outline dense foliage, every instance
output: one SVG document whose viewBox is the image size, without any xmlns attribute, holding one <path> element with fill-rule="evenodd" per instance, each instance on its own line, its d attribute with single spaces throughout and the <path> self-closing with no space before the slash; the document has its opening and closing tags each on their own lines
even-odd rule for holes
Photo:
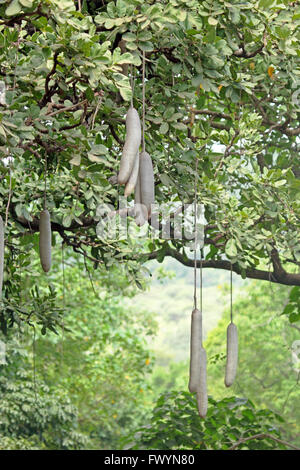
<svg viewBox="0 0 300 470">
<path fill-rule="evenodd" d="M 157 203 L 191 202 L 193 195 L 193 180 L 197 175 L 199 196 L 206 205 L 206 242 L 210 248 L 205 255 L 203 266 L 233 270 L 245 276 L 293 285 L 300 285 L 297 269 L 299 261 L 299 167 L 297 158 L 299 107 L 297 96 L 299 79 L 299 6 L 288 1 L 267 0 L 227 3 L 221 0 L 156 2 L 136 0 L 78 3 L 67 0 L 58 1 L 14 0 L 0 3 L 0 74 L 6 88 L 6 101 L 0 108 L 1 164 L 1 214 L 8 217 L 6 234 L 8 283 L 6 298 L 20 285 L 11 282 L 11 263 L 23 266 L 29 263 L 38 225 L 38 214 L 43 205 L 45 169 L 47 172 L 47 205 L 51 213 L 52 227 L 64 242 L 97 265 L 109 268 L 115 264 L 126 263 L 129 275 L 136 278 L 141 263 L 150 258 L 163 260 L 165 256 L 173 256 L 188 265 L 192 265 L 184 250 L 188 240 L 165 240 L 156 236 L 154 240 L 130 236 L 123 240 L 97 239 L 97 208 L 107 202 L 117 209 L 122 189 L 113 185 L 110 178 L 117 172 L 124 135 L 124 117 L 132 94 L 129 80 L 134 80 L 134 105 L 142 112 L 141 57 L 144 51 L 146 58 L 146 145 L 154 160 Z M 193 171 L 198 158 L 198 175 Z"/>
<path fill-rule="evenodd" d="M 231 448 L 266 450 L 285 448 L 278 440 L 279 436 L 276 426 L 280 418 L 268 410 L 256 410 L 253 404 L 246 399 L 230 398 L 217 401 L 210 398 L 207 416 L 205 420 L 199 420 L 199 416 L 195 408 L 195 397 L 187 392 L 170 392 L 161 396 L 157 402 L 150 422 L 134 434 L 133 441 L 126 443 L 125 448 L 136 449 L 157 449 L 168 450 L 172 449 L 217 450 L 231 450 Z M 250 439 L 257 435 L 257 439 Z"/>
<path fill-rule="evenodd" d="M 169 236 L 151 231 L 148 237 L 127 217 L 130 227 L 127 237 L 100 237 L 96 224 L 105 220 L 100 209 L 121 210 L 122 187 L 114 184 L 125 138 L 125 116 L 131 100 L 141 116 L 142 110 L 142 58 L 146 68 L 145 133 L 146 147 L 154 162 L 156 203 L 167 207 L 161 225 L 170 217 L 170 206 L 193 203 L 195 182 L 198 201 L 205 204 L 206 225 L 202 267 L 232 270 L 244 278 L 253 278 L 292 287 L 284 302 L 278 301 L 276 314 L 283 312 L 293 326 L 287 326 L 287 340 L 298 329 L 300 276 L 300 187 L 299 142 L 300 90 L 299 4 L 288 0 L 227 1 L 221 0 L 159 0 L 73 1 L 69 0 L 0 0 L 0 214 L 5 224 L 5 271 L 0 313 L 0 327 L 6 343 L 16 341 L 18 331 L 25 344 L 25 356 L 1 367 L 0 448 L 76 448 L 117 446 L 123 435 L 134 430 L 148 415 L 151 404 L 144 395 L 153 360 L 146 339 L 156 330 L 151 315 L 125 308 L 120 297 L 135 295 L 136 287 L 143 288 L 147 276 L 146 261 L 171 257 L 190 267 L 194 264 L 188 253 L 190 239 L 174 237 L 173 226 Z M 189 394 L 161 398 L 153 416 L 153 427 L 144 429 L 139 437 L 144 446 L 226 449 L 251 433 L 272 434 L 276 439 L 242 441 L 245 448 L 272 448 L 282 444 L 271 412 L 256 410 L 250 401 L 233 398 L 210 402 L 209 420 L 199 428 L 194 402 Z M 283 342 L 275 319 L 265 337 L 261 354 L 254 355 L 255 336 L 244 334 L 244 354 L 249 354 L 260 384 L 266 381 L 263 359 L 277 353 Z M 42 277 L 38 262 L 39 214 L 45 204 L 51 213 L 54 259 L 52 271 Z M 288 403 L 280 399 L 275 407 L 289 408 L 293 394 L 289 376 L 282 389 L 291 390 Z M 252 325 L 253 311 L 251 306 L 245 326 Z M 269 397 L 282 391 L 280 381 Z M 251 298 L 258 311 L 259 293 Z M 188 436 L 179 423 L 192 427 Z M 34 354 L 29 348 L 35 331 Z M 280 359 L 286 367 L 284 351 L 280 349 Z M 160 434 L 168 420 L 168 435 Z M 269 322 L 262 310 L 259 321 Z M 133 206 L 131 196 L 124 206 Z M 278 344 L 272 343 L 275 330 Z"/>
<path fill-rule="evenodd" d="M 60 252 L 55 253 L 52 270 L 57 290 L 57 306 L 63 310 L 62 329 L 57 336 L 50 331 L 45 337 L 43 327 L 20 327 L 19 339 L 13 342 L 13 333 L 9 328 L 7 337 L 1 337 L 6 346 L 6 362 L 0 368 L 0 378 L 3 389 L 1 393 L 3 397 L 0 414 L 7 425 L 0 440 L 10 436 L 24 437 L 18 426 L 35 438 L 36 445 L 59 448 L 76 448 L 76 443 L 69 438 L 60 438 L 61 420 L 65 421 L 65 427 L 71 435 L 76 434 L 76 424 L 84 438 L 84 448 L 117 448 L 121 437 L 141 424 L 151 405 L 147 398 L 148 382 L 147 378 L 152 368 L 153 358 L 147 343 L 156 330 L 156 323 L 152 316 L 143 311 L 122 306 L 120 293 L 131 297 L 136 291 L 125 278 L 122 268 L 109 273 L 98 270 L 83 277 L 85 267 L 82 261 L 75 259 L 65 250 L 63 267 Z M 38 426 L 39 420 L 35 413 L 41 413 L 48 427 L 48 421 L 56 423 L 52 433 L 57 433 L 57 441 L 41 438 Z M 40 279 L 39 287 L 42 296 L 47 290 L 47 280 Z M 65 407 L 76 414 L 76 419 L 64 418 Z M 23 287 L 24 298 L 30 295 L 31 285 L 27 281 L 27 288 Z M 40 273 L 36 262 L 32 271 L 33 279 Z M 25 417 L 16 414 L 16 409 L 24 412 Z M 31 424 L 27 430 L 30 420 L 36 420 L 37 425 Z M 35 393 L 41 401 L 37 408 Z M 52 408 L 58 413 L 58 417 L 52 416 Z M 35 366 L 36 382 L 32 373 Z"/>
<path fill-rule="evenodd" d="M 124 307 L 122 298 L 117 292 L 124 284 L 122 294 L 132 295 L 134 291 L 127 281 L 122 280 L 123 273 L 114 272 L 114 287 L 110 275 L 107 280 L 104 270 L 102 277 L 99 270 L 91 274 L 92 286 L 89 277 L 82 279 L 83 266 L 80 262 L 72 266 L 65 265 L 64 273 L 65 293 L 58 285 L 58 291 L 64 298 L 66 312 L 64 318 L 64 330 L 63 340 L 53 335 L 48 337 L 40 336 L 36 343 L 37 369 L 47 382 L 53 385 L 60 384 L 72 398 L 73 403 L 78 407 L 82 430 L 90 435 L 96 447 L 115 448 L 125 430 L 133 429 L 142 422 L 147 409 L 147 377 L 152 368 L 152 354 L 147 343 L 156 330 L 156 322 L 145 310 Z M 63 283 L 62 273 L 57 276 L 57 281 Z"/>
<path fill-rule="evenodd" d="M 78 411 L 61 387 L 50 387 L 36 377 L 28 358 L 28 353 L 24 347 L 15 341 L 7 342 L 7 364 L 0 366 L 0 391 L 1 395 L 0 410 L 0 449 L 28 449 L 32 450 L 41 449 L 82 449 L 86 447 L 88 441 L 87 437 L 79 431 Z"/>
<path fill-rule="evenodd" d="M 281 427 L 290 439 L 291 435 L 299 446 L 300 441 L 299 414 L 300 374 L 299 363 L 300 359 L 299 350 L 299 326 L 295 323 L 290 323 L 286 317 L 280 314 L 288 299 L 288 293 L 282 288 L 256 284 L 252 282 L 237 299 L 234 305 L 234 320 L 239 330 L 239 364 L 236 382 L 230 390 L 226 390 L 224 386 L 224 373 L 226 349 L 225 341 L 227 324 L 229 323 L 229 314 L 227 310 L 217 327 L 209 333 L 206 343 L 209 360 L 210 389 L 216 398 L 229 396 L 233 393 L 249 397 L 257 406 L 269 408 L 283 417 L 285 422 Z"/>
</svg>

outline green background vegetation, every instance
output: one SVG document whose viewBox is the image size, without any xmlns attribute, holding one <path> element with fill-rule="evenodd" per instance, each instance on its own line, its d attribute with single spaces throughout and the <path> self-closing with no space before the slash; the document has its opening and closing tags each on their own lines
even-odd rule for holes
<svg viewBox="0 0 300 470">
<path fill-rule="evenodd" d="M 5 225 L 4 281 L 0 309 L 0 339 L 6 344 L 6 363 L 0 364 L 0 449 L 120 449 L 129 448 L 182 449 L 277 449 L 300 446 L 299 413 L 300 230 L 299 101 L 300 67 L 300 3 L 287 0 L 145 0 L 0 0 L 0 91 L 7 90 L 0 104 L 0 213 Z M 119 169 L 120 157 L 126 136 L 125 118 L 131 99 L 141 117 L 143 107 L 142 58 L 146 61 L 145 143 L 154 165 L 155 199 L 158 204 L 191 204 L 195 199 L 205 205 L 205 247 L 203 255 L 203 300 L 205 344 L 208 354 L 209 408 L 205 422 L 199 419 L 194 395 L 187 393 L 190 317 L 193 306 L 193 275 L 189 241 L 184 238 L 144 237 L 130 216 L 131 232 L 127 238 L 100 237 L 95 227 L 102 218 L 97 209 L 107 205 L 117 211 L 124 188 L 113 183 Z M 239 369 L 233 388 L 224 388 L 225 342 L 229 313 L 229 277 L 231 268 L 234 273 L 234 319 L 239 331 Z M 39 216 L 45 201 L 51 217 L 53 256 L 52 270 L 46 275 L 39 264 Z M 128 207 L 135 203 L 130 195 Z"/>
<path fill-rule="evenodd" d="M 229 390 L 224 385 L 225 347 L 226 329 L 229 319 L 229 274 L 214 270 L 203 270 L 203 295 L 208 371 L 209 413 L 204 428 L 197 414 L 195 399 L 187 390 L 189 359 L 189 333 L 193 291 L 193 271 L 172 260 L 162 266 L 151 262 L 149 269 L 152 275 L 145 292 L 132 287 L 121 272 L 110 273 L 97 271 L 88 273 L 81 261 L 69 256 L 60 250 L 56 253 L 52 275 L 56 282 L 58 305 L 64 306 L 63 329 L 59 334 L 41 335 L 41 328 L 21 327 L 19 335 L 9 335 L 7 341 L 7 364 L 1 366 L 1 403 L 0 436 L 1 448 L 58 449 L 94 448 L 99 449 L 142 448 L 226 448 L 238 441 L 239 437 L 264 432 L 277 432 L 291 443 L 300 445 L 299 410 L 299 367 L 293 358 L 292 344 L 299 336 L 298 326 L 290 323 L 282 311 L 288 297 L 287 289 L 263 282 L 234 280 L 234 320 L 239 330 L 239 368 L 236 383 Z M 266 441 L 249 441 L 249 448 L 278 448 L 279 443 Z M 221 438 L 231 420 L 237 420 L 229 439 Z M 47 283 L 40 282 L 40 290 L 47 292 Z M 146 422 L 152 424 L 145 433 L 142 427 Z M 36 275 L 40 277 L 40 267 L 36 262 Z M 191 426 L 191 435 L 185 433 L 186 426 Z M 227 425 L 221 417 L 226 414 L 228 419 Z M 167 432 L 159 431 L 161 425 Z M 201 438 L 210 435 L 208 441 Z"/>
</svg>

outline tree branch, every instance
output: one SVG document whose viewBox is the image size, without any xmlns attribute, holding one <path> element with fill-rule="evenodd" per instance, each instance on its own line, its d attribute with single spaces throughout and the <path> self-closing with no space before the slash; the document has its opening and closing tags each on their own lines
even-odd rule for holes
<svg viewBox="0 0 300 470">
<path fill-rule="evenodd" d="M 53 85 L 50 89 L 49 87 L 49 83 L 51 79 L 52 75 L 54 75 L 56 71 L 56 69 L 58 62 L 58 56 L 60 52 L 61 51 L 55 51 L 53 58 L 53 64 L 52 68 L 48 74 L 47 75 L 45 81 L 45 92 L 42 98 L 39 103 L 40 107 L 42 108 L 48 102 L 49 102 L 57 87 L 57 84 Z"/>
<path fill-rule="evenodd" d="M 116 132 L 114 128 L 112 123 L 110 122 L 108 122 L 109 127 L 112 135 L 118 144 L 122 147 L 124 146 L 124 141 L 120 139 L 120 138 Z"/>
<path fill-rule="evenodd" d="M 190 110 L 191 112 L 192 113 L 196 115 L 209 115 L 218 118 L 222 119 L 231 120 L 235 119 L 238 120 L 238 117 L 233 118 L 230 114 L 223 113 L 206 109 L 202 109 L 200 110 L 191 108 Z"/>
<path fill-rule="evenodd" d="M 270 439 L 276 442 L 291 448 L 295 450 L 300 450 L 300 448 L 297 447 L 292 444 L 289 443 L 270 434 L 266 433 L 261 433 L 259 434 L 255 434 L 255 435 L 243 438 L 240 438 L 235 444 L 231 446 L 228 450 L 234 450 L 240 445 L 250 440 L 261 439 Z"/>
<path fill-rule="evenodd" d="M 282 268 L 279 270 L 278 265 L 272 274 L 268 271 L 260 270 L 253 268 L 248 268 L 244 271 L 247 278 L 263 280 L 279 284 L 296 286 L 300 286 L 300 274 L 288 273 Z M 202 260 L 202 268 L 212 268 L 230 271 L 232 266 L 232 271 L 239 275 L 242 275 L 242 270 L 237 263 L 233 264 L 226 260 Z M 189 258 L 169 246 L 165 250 L 165 255 L 174 258 L 182 264 L 189 267 L 194 267 L 194 260 Z M 148 260 L 155 259 L 162 254 L 159 250 L 145 255 Z M 197 264 L 197 268 L 200 268 L 200 262 L 198 259 Z"/>
<path fill-rule="evenodd" d="M 254 51 L 251 52 L 247 52 L 244 48 L 244 46 L 241 47 L 233 53 L 236 57 L 245 58 L 251 58 L 262 52 L 263 48 L 264 48 L 264 44 L 262 44 L 259 48 Z"/>
<path fill-rule="evenodd" d="M 41 16 L 45 16 L 48 20 L 49 16 L 47 13 L 46 13 L 42 11 L 42 4 L 39 4 L 36 10 L 32 12 L 25 12 L 21 14 L 17 15 L 14 15 L 12 18 L 8 19 L 4 19 L 4 20 L 0 22 L 0 25 L 13 26 L 16 24 L 21 24 L 22 20 L 27 20 L 27 18 L 38 15 Z"/>
<path fill-rule="evenodd" d="M 278 253 L 275 248 L 271 254 L 271 258 L 274 270 L 273 272 L 249 268 L 245 269 L 244 273 L 247 278 L 262 280 L 279 284 L 294 286 L 300 286 L 300 274 L 289 273 L 285 271 L 280 262 Z M 93 217 L 81 218 L 82 225 L 74 220 L 69 227 L 64 227 L 63 225 L 53 222 L 51 224 L 52 231 L 57 232 L 64 237 L 67 231 L 71 232 L 83 228 L 89 228 L 96 224 Z M 231 264 L 231 262 L 226 260 L 213 260 L 202 260 L 202 267 L 220 269 L 229 271 L 233 270 L 236 274 L 241 275 L 243 271 L 237 263 Z M 194 260 L 189 258 L 185 255 L 167 245 L 164 255 L 174 258 L 182 264 L 189 267 L 194 267 Z M 13 218 L 25 228 L 29 228 L 33 233 L 39 230 L 39 221 L 36 217 L 30 222 L 22 217 L 17 217 L 12 206 L 10 207 L 13 212 Z M 147 260 L 155 259 L 162 255 L 160 250 L 141 255 Z M 216 246 L 216 242 L 225 234 L 220 234 L 213 239 L 206 239 L 206 243 L 214 244 Z M 197 262 L 197 268 L 201 268 L 199 259 Z"/>
</svg>

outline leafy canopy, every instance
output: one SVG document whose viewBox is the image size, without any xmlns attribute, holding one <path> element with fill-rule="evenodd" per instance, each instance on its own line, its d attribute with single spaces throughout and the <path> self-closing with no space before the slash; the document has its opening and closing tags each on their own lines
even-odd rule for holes
<svg viewBox="0 0 300 470">
<path fill-rule="evenodd" d="M 142 113 L 141 58 L 144 51 L 146 60 L 146 146 L 154 161 L 157 203 L 178 202 L 190 203 L 193 199 L 193 184 L 196 177 L 199 199 L 206 205 L 206 247 L 203 266 L 234 270 L 242 276 L 295 286 L 300 286 L 300 276 L 297 272 L 300 260 L 299 242 L 300 192 L 298 151 L 299 141 L 299 6 L 286 0 L 235 2 L 208 0 L 203 2 L 178 0 L 156 2 L 139 0 L 95 1 L 83 3 L 81 11 L 71 0 L 14 0 L 0 3 L 0 74 L 6 88 L 5 101 L 2 95 L 0 108 L 1 196 L 1 214 L 7 220 L 6 239 L 6 299 L 18 291 L 20 270 L 29 271 L 37 242 L 38 214 L 43 206 L 45 171 L 47 179 L 47 206 L 51 214 L 54 244 L 60 240 L 85 257 L 86 261 L 109 269 L 124 263 L 129 277 L 139 283 L 140 265 L 150 258 L 162 261 L 165 256 L 172 256 L 188 266 L 194 265 L 186 254 L 187 240 L 137 237 L 134 230 L 126 240 L 100 240 L 96 233 L 98 205 L 110 204 L 118 210 L 118 197 L 124 189 L 113 185 L 111 177 L 118 171 L 120 154 L 125 136 L 124 118 L 132 95 L 131 78 L 134 84 L 134 106 Z M 198 170 L 195 174 L 195 162 L 198 158 Z"/>
</svg>

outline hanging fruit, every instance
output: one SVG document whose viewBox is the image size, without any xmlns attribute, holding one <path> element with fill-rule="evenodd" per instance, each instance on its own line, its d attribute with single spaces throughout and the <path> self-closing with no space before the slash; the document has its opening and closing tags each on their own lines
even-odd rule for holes
<svg viewBox="0 0 300 470">
<path fill-rule="evenodd" d="M 202 290 L 203 286 L 202 279 L 202 254 L 201 250 L 204 244 L 204 226 L 206 223 L 204 212 L 204 205 L 200 204 L 200 238 L 198 233 L 197 216 L 198 209 L 197 202 L 197 180 L 198 160 L 197 158 L 195 169 L 194 194 L 194 228 L 195 232 L 194 241 L 194 307 L 191 318 L 190 356 L 190 362 L 189 391 L 192 393 L 196 393 L 198 411 L 200 418 L 205 418 L 208 406 L 207 385 L 207 357 L 205 349 L 203 347 L 202 306 Z M 197 246 L 200 241 L 200 311 L 197 307 Z"/>
<path fill-rule="evenodd" d="M 148 152 L 143 151 L 140 155 L 140 180 L 141 196 L 141 200 L 142 204 L 146 207 L 148 214 L 148 219 L 151 215 L 151 206 L 155 201 L 155 195 L 154 176 L 153 169 L 152 160 Z"/>
<path fill-rule="evenodd" d="M 140 227 L 144 225 L 147 219 L 147 211 L 145 207 L 143 205 L 141 201 L 141 194 L 140 179 L 140 175 L 138 175 L 137 181 L 135 189 L 134 210 L 135 221 L 138 226 Z"/>
<path fill-rule="evenodd" d="M 191 317 L 191 326 L 190 349 L 190 366 L 189 383 L 188 387 L 190 392 L 193 393 L 197 392 L 197 388 L 199 383 L 200 375 L 200 367 L 202 347 L 202 313 L 197 309 L 193 309 Z"/>
<path fill-rule="evenodd" d="M 232 275 L 233 277 L 232 267 L 231 263 L 230 280 L 230 319 L 231 321 L 227 328 L 227 351 L 226 360 L 225 379 L 225 383 L 226 387 L 230 387 L 234 382 L 237 370 L 238 360 L 238 335 L 237 326 L 233 322 L 233 282 Z"/>
<path fill-rule="evenodd" d="M 40 235 L 39 240 L 39 247 L 40 259 L 42 267 L 45 272 L 49 271 L 51 267 L 51 240 L 52 236 L 51 231 L 51 226 L 50 215 L 47 208 L 40 213 L 39 228 Z"/>
<path fill-rule="evenodd" d="M 232 322 L 228 325 L 227 332 L 227 353 L 226 364 L 225 379 L 225 383 L 226 387 L 230 387 L 234 382 L 237 370 L 238 360 L 238 335 L 237 326 Z"/>
<path fill-rule="evenodd" d="M 198 412 L 201 418 L 205 418 L 207 413 L 208 404 L 207 387 L 207 358 L 205 349 L 201 347 L 200 364 L 199 379 L 199 383 L 197 389 L 196 396 L 197 398 Z"/>
<path fill-rule="evenodd" d="M 133 192 L 136 186 L 139 173 L 140 161 L 139 152 L 137 152 L 135 159 L 133 168 L 125 187 L 124 196 L 127 197 Z"/>
<path fill-rule="evenodd" d="M 137 110 L 131 105 L 127 113 L 126 118 L 126 138 L 123 150 L 120 164 L 120 168 L 118 176 L 118 184 L 126 184 L 129 179 L 133 169 L 139 149 L 141 142 L 141 125 L 139 116 Z"/>
</svg>

